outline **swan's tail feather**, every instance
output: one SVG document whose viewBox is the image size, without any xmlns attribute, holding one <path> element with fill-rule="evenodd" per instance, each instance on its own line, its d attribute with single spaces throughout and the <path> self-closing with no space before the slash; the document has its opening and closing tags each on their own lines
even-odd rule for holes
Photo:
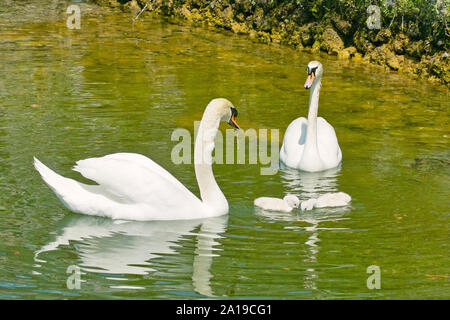
<svg viewBox="0 0 450 320">
<path fill-rule="evenodd" d="M 41 176 L 44 181 L 54 192 L 60 200 L 68 209 L 73 210 L 71 206 L 66 200 L 75 190 L 78 183 L 72 179 L 66 178 L 58 174 L 49 168 L 41 162 L 34 156 L 34 166 Z"/>
<path fill-rule="evenodd" d="M 36 158 L 34 158 L 34 165 L 36 169 L 40 174 L 44 181 L 53 191 L 66 208 L 74 212 L 90 215 L 107 216 L 112 218 L 112 213 L 111 208 L 117 203 L 114 203 L 100 186 L 96 185 L 87 185 L 66 177 L 61 176 L 46 166 Z"/>
<path fill-rule="evenodd" d="M 56 192 L 59 192 L 60 188 L 66 184 L 67 179 L 56 173 L 52 170 L 46 166 L 35 157 L 34 158 L 34 166 L 36 169 L 40 174 L 42 178 L 50 188 Z"/>
</svg>

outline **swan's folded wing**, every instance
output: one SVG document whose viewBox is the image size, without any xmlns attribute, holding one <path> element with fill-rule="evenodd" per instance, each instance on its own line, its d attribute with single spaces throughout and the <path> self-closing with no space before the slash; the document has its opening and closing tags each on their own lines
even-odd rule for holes
<svg viewBox="0 0 450 320">
<path fill-rule="evenodd" d="M 178 206 L 183 203 L 188 204 L 197 204 L 201 201 L 181 183 L 167 171 L 147 157 L 137 154 L 123 153 L 109 155 L 99 158 L 91 158 L 78 161 L 73 170 L 80 172 L 83 176 L 96 182 L 108 193 L 117 200 L 123 203 L 146 203 L 156 207 L 166 207 L 171 204 Z"/>
<path fill-rule="evenodd" d="M 291 122 L 287 128 L 285 133 L 283 142 L 288 146 L 291 147 L 297 147 L 300 145 L 304 145 L 306 137 L 307 125 L 308 124 L 307 119 L 303 117 L 299 117 Z"/>
<path fill-rule="evenodd" d="M 322 161 L 326 162 L 327 165 L 332 166 L 338 165 L 342 158 L 342 153 L 338 143 L 338 141 L 335 130 L 332 125 L 327 122 L 325 118 L 319 117 L 317 120 L 318 129 L 317 132 L 317 140 L 319 148 L 319 151 Z"/>
<path fill-rule="evenodd" d="M 301 159 L 303 152 L 306 135 L 307 125 L 307 121 L 303 116 L 292 121 L 287 128 L 284 135 L 282 147 L 280 151 L 280 158 L 282 162 L 291 167 L 297 167 L 298 163 Z"/>
</svg>

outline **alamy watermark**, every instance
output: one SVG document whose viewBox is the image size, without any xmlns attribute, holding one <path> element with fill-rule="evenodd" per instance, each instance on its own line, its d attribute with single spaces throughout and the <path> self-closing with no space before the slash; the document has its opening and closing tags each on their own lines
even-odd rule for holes
<svg viewBox="0 0 450 320">
<path fill-rule="evenodd" d="M 80 29 L 81 27 L 81 10 L 79 6 L 77 5 L 71 5 L 67 7 L 66 12 L 66 13 L 70 15 L 67 17 L 66 24 L 67 28 L 72 29 Z"/>
<path fill-rule="evenodd" d="M 206 145 L 205 148 L 215 147 L 212 153 L 212 159 L 197 159 L 197 161 L 204 161 L 217 164 L 255 164 L 265 165 L 260 170 L 260 175 L 273 175 L 277 173 L 279 169 L 279 129 L 249 129 L 236 131 L 232 129 L 226 129 L 225 138 L 221 131 L 215 130 L 203 133 L 203 137 L 197 137 L 199 124 L 200 122 L 194 121 L 194 136 L 208 141 L 212 139 L 205 136 L 208 135 L 215 136 L 214 145 Z M 192 136 L 189 130 L 182 128 L 177 128 L 172 132 L 171 141 L 179 141 L 172 149 L 171 159 L 174 164 L 191 164 L 193 160 Z M 235 157 L 235 145 L 237 151 Z M 270 144 L 270 155 L 269 148 L 268 144 Z M 248 140 L 248 149 L 246 143 Z"/>
<path fill-rule="evenodd" d="M 67 279 L 66 281 L 66 285 L 69 290 L 73 290 L 75 289 L 79 290 L 81 287 L 81 270 L 79 266 L 75 265 L 71 265 L 67 268 L 66 273 L 70 274 Z"/>
<path fill-rule="evenodd" d="M 367 279 L 366 284 L 368 289 L 372 290 L 375 289 L 381 289 L 381 270 L 379 266 L 375 265 L 370 265 L 372 266 L 367 267 L 366 273 L 371 274 Z"/>
</svg>

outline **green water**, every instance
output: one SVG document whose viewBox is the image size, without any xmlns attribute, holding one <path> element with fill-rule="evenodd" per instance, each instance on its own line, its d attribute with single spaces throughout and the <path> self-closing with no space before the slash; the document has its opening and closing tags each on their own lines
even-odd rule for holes
<svg viewBox="0 0 450 320">
<path fill-rule="evenodd" d="M 405 298 L 449 299 L 450 138 L 448 90 L 410 79 L 406 76 L 321 55 L 304 53 L 286 47 L 253 43 L 244 37 L 142 15 L 133 28 L 130 15 L 82 4 L 81 30 L 68 30 L 65 23 L 67 3 L 55 1 L 6 1 L 7 6 L 0 6 L 0 299 L 114 299 L 118 298 L 159 299 L 197 298 L 380 299 Z M 148 156 L 163 166 L 197 195 L 198 189 L 191 164 L 176 165 L 169 159 L 176 142 L 170 140 L 175 128 L 186 128 L 191 132 L 209 100 L 216 97 L 228 97 L 239 111 L 238 122 L 243 129 L 280 129 L 280 141 L 285 129 L 293 119 L 307 114 L 308 91 L 303 89 L 307 62 L 314 59 L 321 60 L 325 69 L 319 111 L 335 128 L 343 154 L 341 169 L 319 174 L 307 174 L 284 169 L 273 175 L 260 175 L 261 164 L 216 164 L 213 171 L 230 205 L 230 215 L 207 220 L 115 223 L 111 220 L 84 216 L 68 212 L 43 182 L 32 166 L 33 155 L 61 174 L 82 180 L 71 168 L 76 160 L 118 152 L 136 152 Z M 287 213 L 266 212 L 255 209 L 252 204 L 255 197 L 294 193 L 303 198 L 331 191 L 344 191 L 354 198 L 350 207 Z M 366 283 L 369 265 L 378 265 L 381 271 L 381 289 L 368 289 Z M 81 271 L 80 289 L 68 289 L 68 266 L 78 266 Z"/>
</svg>

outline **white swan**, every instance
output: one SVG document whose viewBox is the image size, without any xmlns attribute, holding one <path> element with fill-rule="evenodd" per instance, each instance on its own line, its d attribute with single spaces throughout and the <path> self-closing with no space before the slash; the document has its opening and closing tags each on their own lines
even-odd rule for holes
<svg viewBox="0 0 450 320">
<path fill-rule="evenodd" d="M 298 208 L 300 203 L 299 199 L 294 195 L 286 195 L 283 199 L 268 197 L 261 197 L 254 200 L 254 205 L 261 208 L 265 210 L 275 211 L 290 212 L 295 208 Z"/>
<path fill-rule="evenodd" d="M 289 167 L 311 172 L 321 171 L 332 168 L 337 167 L 342 159 L 342 153 L 340 149 L 334 128 L 322 117 L 317 117 L 318 111 L 319 94 L 321 86 L 321 80 L 323 73 L 323 68 L 321 63 L 317 61 L 312 61 L 308 64 L 307 71 L 308 76 L 304 86 L 307 89 L 311 88 L 309 103 L 308 119 L 301 117 L 291 122 L 285 133 L 282 147 L 280 151 L 280 158 L 283 163 Z"/>
<path fill-rule="evenodd" d="M 212 170 L 212 152 L 214 148 L 214 139 L 217 133 L 220 121 L 226 121 L 235 128 L 240 129 L 235 120 L 238 112 L 228 100 L 221 98 L 211 101 L 206 108 L 199 126 L 194 151 L 195 172 L 201 196 L 201 200 L 197 197 L 167 171 L 151 160 L 143 155 L 130 153 L 120 153 L 112 154 L 99 158 L 91 158 L 78 161 L 73 170 L 80 172 L 85 177 L 95 181 L 99 185 L 87 185 L 59 175 L 34 158 L 34 166 L 47 184 L 67 208 L 73 212 L 126 220 L 164 220 L 193 219 L 218 216 L 228 213 L 228 202 L 216 182 Z"/>
</svg>

